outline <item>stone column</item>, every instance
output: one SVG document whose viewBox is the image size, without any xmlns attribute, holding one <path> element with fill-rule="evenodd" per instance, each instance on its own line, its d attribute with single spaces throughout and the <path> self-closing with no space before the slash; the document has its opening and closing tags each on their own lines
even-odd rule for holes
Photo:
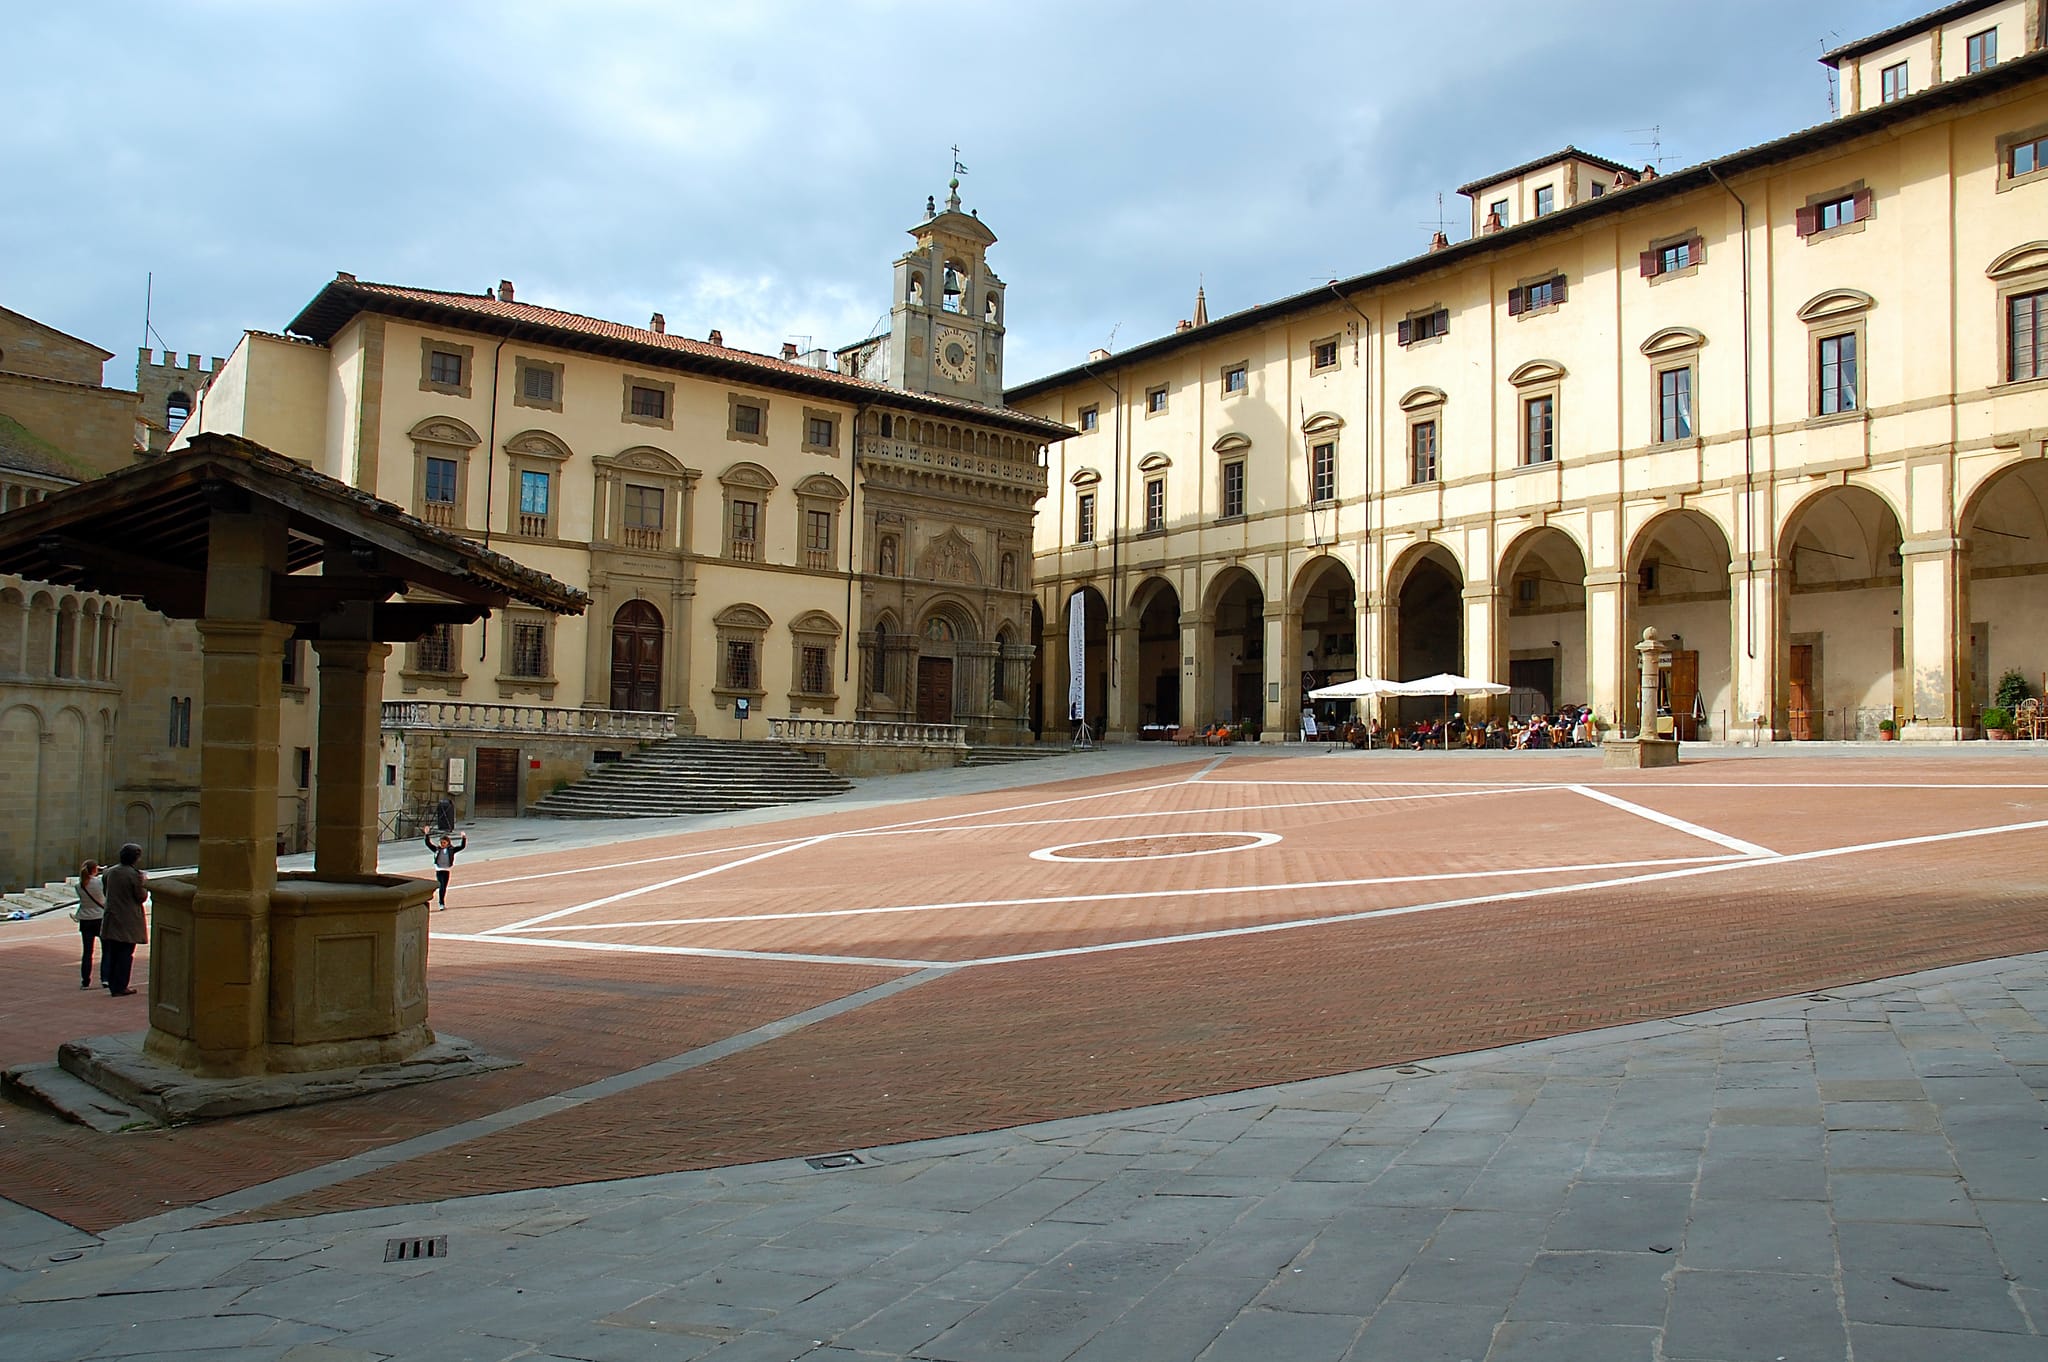
<svg viewBox="0 0 2048 1362">
<path fill-rule="evenodd" d="M 1657 699 L 1659 684 L 1660 661 L 1665 649 L 1655 628 L 1644 628 L 1641 641 L 1634 647 L 1638 660 L 1638 738 L 1654 738 L 1662 736 L 1657 732 Z"/>
<path fill-rule="evenodd" d="M 1124 741 L 1135 741 L 1142 721 L 1142 700 L 1139 693 L 1140 634 L 1137 614 L 1128 610 L 1111 624 L 1108 641 L 1115 659 L 1110 671 L 1111 686 L 1108 697 L 1106 738 Z"/>
<path fill-rule="evenodd" d="M 1632 730 L 1636 717 L 1632 671 L 1633 661 L 1629 646 L 1633 583 L 1626 571 L 1589 572 L 1585 580 L 1588 684 L 1595 715 L 1613 725 L 1617 731 Z"/>
<path fill-rule="evenodd" d="M 1201 610 L 1183 611 L 1180 617 L 1181 679 L 1181 728 L 1190 731 L 1204 728 L 1213 720 L 1214 712 L 1212 703 L 1214 634 L 1213 623 Z"/>
<path fill-rule="evenodd" d="M 1899 546 L 1903 562 L 1902 625 L 1911 709 L 1900 734 L 1901 739 L 1964 739 L 1974 731 L 1971 709 L 1972 678 L 1970 674 L 1968 577 L 1962 540 L 1947 537 L 1908 539 Z"/>
<path fill-rule="evenodd" d="M 1463 591 L 1466 647 L 1465 673 L 1475 678 L 1504 684 L 1508 681 L 1507 603 L 1505 595 L 1491 582 L 1467 583 Z M 1453 704 L 1470 720 L 1475 709 L 1482 709 L 1489 717 L 1496 712 L 1505 719 L 1509 708 L 1507 695 L 1486 697 L 1459 697 Z"/>
<path fill-rule="evenodd" d="M 1066 602 L 1056 593 L 1049 609 L 1044 611 L 1044 626 L 1040 641 L 1039 655 L 1042 659 L 1042 736 L 1064 742 L 1073 727 L 1069 714 L 1069 667 L 1067 641 Z"/>
<path fill-rule="evenodd" d="M 1774 741 L 1789 739 L 1789 617 L 1790 563 L 1765 553 L 1736 558 L 1730 565 L 1730 617 L 1729 626 L 1732 705 L 1728 738 L 1746 734 Z"/>
<path fill-rule="evenodd" d="M 1261 672 L 1261 742 L 1280 742 L 1299 735 L 1299 680 L 1302 660 L 1298 630 L 1284 601 L 1268 596 L 1263 608 L 1263 650 Z"/>
<path fill-rule="evenodd" d="M 318 762 L 319 782 L 315 838 L 315 875 L 322 880 L 347 881 L 376 875 L 378 867 L 379 746 L 383 672 L 391 647 L 383 642 L 351 639 L 321 639 L 312 644 L 319 664 Z"/>
</svg>

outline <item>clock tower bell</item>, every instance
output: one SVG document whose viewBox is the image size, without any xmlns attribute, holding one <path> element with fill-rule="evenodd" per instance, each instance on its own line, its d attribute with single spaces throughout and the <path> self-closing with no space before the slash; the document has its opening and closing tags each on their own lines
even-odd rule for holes
<svg viewBox="0 0 2048 1362">
<path fill-rule="evenodd" d="M 912 391 L 1000 407 L 1003 390 L 1004 285 L 986 265 L 985 251 L 997 238 L 974 214 L 961 211 L 958 178 L 952 179 L 943 211 L 929 198 L 924 222 L 909 230 L 916 244 L 895 264 L 889 371 L 897 385 Z"/>
</svg>

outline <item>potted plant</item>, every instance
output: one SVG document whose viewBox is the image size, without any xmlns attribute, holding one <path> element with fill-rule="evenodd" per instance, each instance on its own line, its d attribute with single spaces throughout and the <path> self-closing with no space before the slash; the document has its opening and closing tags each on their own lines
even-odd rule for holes
<svg viewBox="0 0 2048 1362">
<path fill-rule="evenodd" d="M 1995 705 L 1982 710 L 1980 717 L 1980 723 L 1987 739 L 1995 741 L 2004 741 L 2012 739 L 2011 716 L 2007 710 Z"/>
<path fill-rule="evenodd" d="M 2033 690 L 2025 675 L 2016 668 L 2009 668 L 1999 679 L 1994 690 L 1994 704 L 2010 716 L 2025 699 L 2033 698 Z"/>
<path fill-rule="evenodd" d="M 1894 741 L 1896 737 L 1897 725 L 1892 718 L 1881 719 L 1878 725 L 1879 741 L 1884 742 Z"/>
</svg>

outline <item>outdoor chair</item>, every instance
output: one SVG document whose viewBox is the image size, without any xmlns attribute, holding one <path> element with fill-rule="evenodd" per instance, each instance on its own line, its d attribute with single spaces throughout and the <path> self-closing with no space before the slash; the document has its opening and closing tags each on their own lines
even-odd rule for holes
<svg viewBox="0 0 2048 1362">
<path fill-rule="evenodd" d="M 2020 702 L 2014 713 L 2013 728 L 2017 739 L 2036 739 L 2048 737 L 2048 715 L 2043 714 L 2041 699 L 2029 698 Z"/>
</svg>

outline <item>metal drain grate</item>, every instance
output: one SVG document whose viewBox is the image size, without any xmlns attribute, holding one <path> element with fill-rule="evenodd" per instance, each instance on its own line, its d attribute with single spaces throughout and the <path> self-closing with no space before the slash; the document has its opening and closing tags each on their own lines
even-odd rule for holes
<svg viewBox="0 0 2048 1362">
<path fill-rule="evenodd" d="M 397 1238 L 387 1240 L 384 1258 L 385 1262 L 405 1261 L 434 1258 L 444 1258 L 448 1256 L 446 1236 L 431 1237 Z"/>
<path fill-rule="evenodd" d="M 852 1153 L 839 1153 L 827 1155 L 809 1157 L 804 1160 L 811 1167 L 818 1170 L 831 1170 L 862 1165 L 864 1160 Z"/>
</svg>

